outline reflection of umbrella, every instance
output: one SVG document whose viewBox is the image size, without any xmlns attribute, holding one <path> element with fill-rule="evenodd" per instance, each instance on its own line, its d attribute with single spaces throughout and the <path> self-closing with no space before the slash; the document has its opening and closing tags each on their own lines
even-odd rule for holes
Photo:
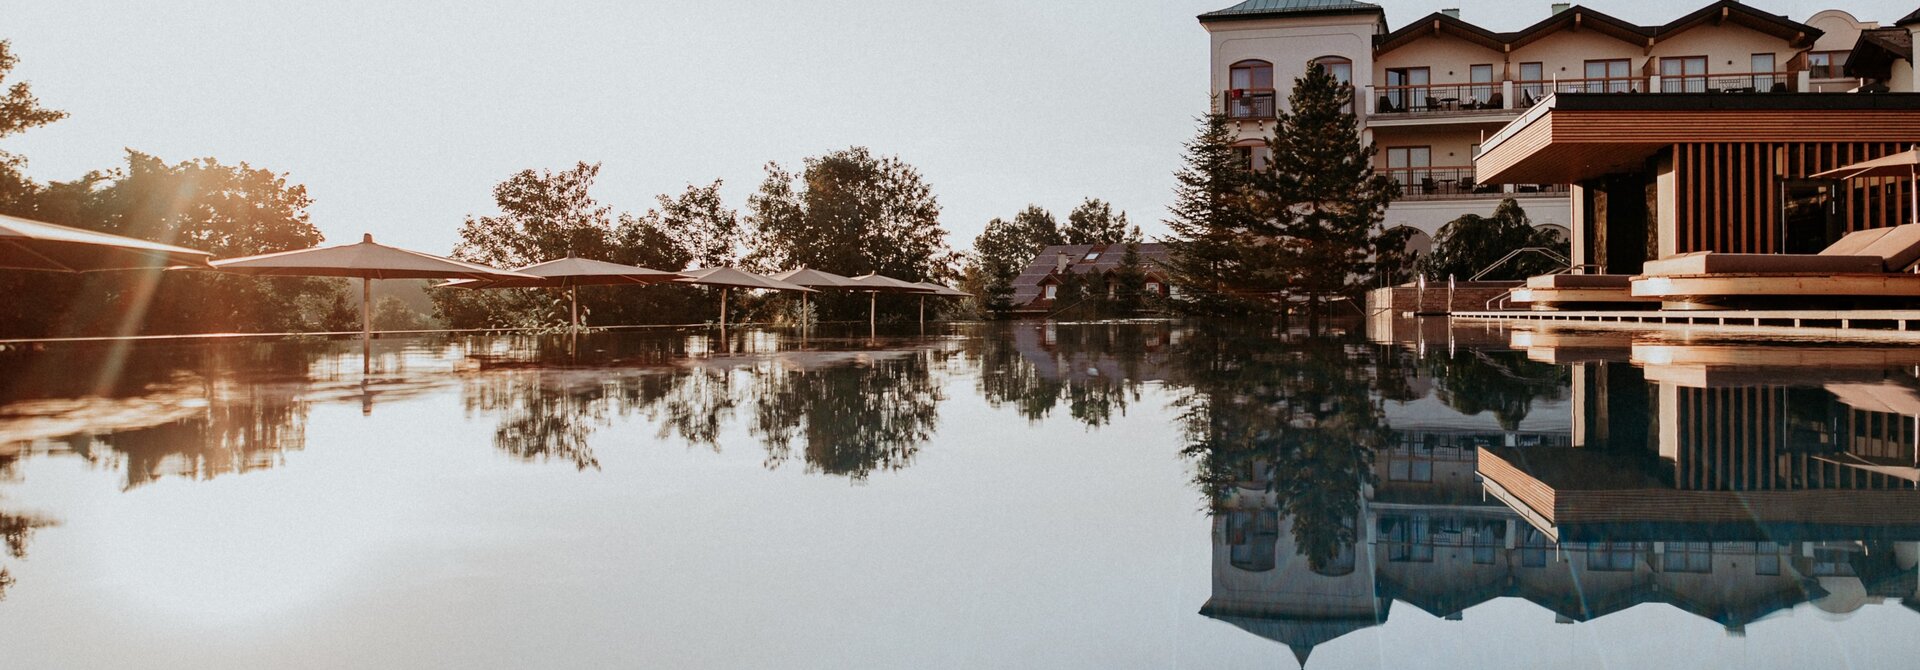
<svg viewBox="0 0 1920 670">
<path fill-rule="evenodd" d="M 719 326 L 724 329 L 726 324 L 726 311 L 728 294 L 731 288 L 764 289 L 797 291 L 802 293 L 815 292 L 811 288 L 767 277 L 731 267 L 717 267 L 683 271 L 684 278 L 676 280 L 681 282 L 722 287 Z"/>
<path fill-rule="evenodd" d="M 0 269 L 11 269 L 68 272 L 185 267 L 206 268 L 211 257 L 207 252 L 10 216 L 0 215 Z"/>
<path fill-rule="evenodd" d="M 538 279 L 532 276 L 398 248 L 376 244 L 368 233 L 361 243 L 314 248 L 214 261 L 213 268 L 226 272 L 260 276 L 315 276 L 361 278 L 363 289 L 363 372 L 369 370 L 371 303 L 370 279 Z"/>
<path fill-rule="evenodd" d="M 440 286 L 477 289 L 488 288 L 567 288 L 571 305 L 570 324 L 578 328 L 577 286 L 667 283 L 684 277 L 678 272 L 665 271 L 569 256 L 515 269 L 514 272 L 535 277 L 531 279 L 457 280 Z"/>
<path fill-rule="evenodd" d="M 1813 178 L 1843 180 L 1876 177 L 1905 177 L 1914 182 L 1909 190 L 1910 198 L 1909 206 L 1915 223 L 1920 223 L 1920 147 L 1877 159 L 1865 161 L 1810 175 Z"/>
<path fill-rule="evenodd" d="M 925 298 L 929 296 L 938 297 L 971 297 L 972 294 L 943 285 L 930 282 L 918 282 L 913 284 L 929 291 L 920 296 L 920 323 L 924 328 L 925 317 L 924 319 Z"/>
<path fill-rule="evenodd" d="M 771 276 L 775 279 L 798 285 L 816 289 L 825 288 L 847 288 L 852 281 L 849 277 L 806 268 L 802 267 Z M 802 293 L 803 301 L 802 314 L 803 326 L 805 323 L 808 298 L 807 293 Z"/>
<path fill-rule="evenodd" d="M 850 279 L 847 289 L 866 291 L 870 297 L 870 336 L 877 322 L 877 293 L 883 292 L 898 293 L 928 293 L 929 289 L 915 284 L 876 274 L 870 274 Z"/>
</svg>

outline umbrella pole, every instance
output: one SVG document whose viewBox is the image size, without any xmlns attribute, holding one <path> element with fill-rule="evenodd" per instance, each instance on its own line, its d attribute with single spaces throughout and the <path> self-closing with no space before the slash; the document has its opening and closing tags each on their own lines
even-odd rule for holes
<svg viewBox="0 0 1920 670">
<path fill-rule="evenodd" d="M 370 278 L 362 277 L 363 293 L 363 327 L 362 332 L 363 338 L 363 375 L 370 373 L 370 337 L 371 303 Z"/>
<path fill-rule="evenodd" d="M 876 337 L 877 311 L 877 292 L 870 290 L 870 338 Z"/>
<path fill-rule="evenodd" d="M 1911 182 L 1909 192 L 1910 198 L 1911 222 L 1916 223 L 1920 223 L 1920 170 L 1917 170 L 1915 166 L 1910 165 L 1910 176 Z"/>
<path fill-rule="evenodd" d="M 726 326 L 727 312 L 727 301 L 730 287 L 723 287 L 722 294 L 722 299 L 720 304 L 719 325 L 724 338 L 724 331 Z"/>
<path fill-rule="evenodd" d="M 569 294 L 571 305 L 571 315 L 570 319 L 572 329 L 578 329 L 580 325 L 577 298 L 577 287 L 569 286 Z"/>
<path fill-rule="evenodd" d="M 803 306 L 800 315 L 801 326 L 803 331 L 810 325 L 810 320 L 808 311 L 809 299 L 808 293 L 802 293 L 803 301 Z"/>
</svg>

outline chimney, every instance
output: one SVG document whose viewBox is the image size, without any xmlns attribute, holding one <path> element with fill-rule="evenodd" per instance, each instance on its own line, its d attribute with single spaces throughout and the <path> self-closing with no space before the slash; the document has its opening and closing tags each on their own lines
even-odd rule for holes
<svg viewBox="0 0 1920 670">
<path fill-rule="evenodd" d="M 1571 3 L 1563 3 L 1553 3 L 1551 6 L 1551 15 L 1556 15 L 1566 11 L 1571 8 Z"/>
<path fill-rule="evenodd" d="M 1446 8 L 1440 10 L 1440 13 L 1445 15 L 1451 18 L 1458 19 L 1460 18 L 1460 9 L 1456 8 Z"/>
<path fill-rule="evenodd" d="M 1063 252 L 1056 252 L 1056 272 L 1063 274 L 1067 273 L 1071 261 L 1068 255 Z"/>
</svg>

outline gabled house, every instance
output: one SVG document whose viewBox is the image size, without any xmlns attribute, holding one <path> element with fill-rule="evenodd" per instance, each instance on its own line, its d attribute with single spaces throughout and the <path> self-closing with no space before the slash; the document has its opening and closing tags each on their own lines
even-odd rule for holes
<svg viewBox="0 0 1920 670">
<path fill-rule="evenodd" d="M 1013 314 L 1042 316 L 1073 305 L 1058 304 L 1058 287 L 1071 275 L 1086 275 L 1097 273 L 1110 276 L 1121 267 L 1127 244 L 1080 244 L 1076 245 L 1053 245 L 1045 247 L 1013 282 Z M 1165 245 L 1158 243 L 1138 243 L 1138 251 L 1141 265 L 1146 277 L 1145 293 L 1163 297 L 1169 295 L 1166 266 L 1170 252 Z"/>
</svg>

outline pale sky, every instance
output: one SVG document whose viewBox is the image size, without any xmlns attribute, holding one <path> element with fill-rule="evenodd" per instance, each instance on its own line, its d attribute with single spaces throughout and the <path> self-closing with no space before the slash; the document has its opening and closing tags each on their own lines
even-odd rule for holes
<svg viewBox="0 0 1920 670">
<path fill-rule="evenodd" d="M 246 2 L 147 2 L 0 0 L 0 33 L 22 60 L 13 77 L 29 80 L 45 104 L 72 113 L 70 119 L 5 140 L 4 149 L 28 155 L 35 178 L 61 180 L 120 165 L 125 147 L 176 161 L 205 156 L 272 169 L 310 188 L 314 221 L 333 243 L 371 232 L 383 241 L 437 253 L 449 252 L 465 215 L 493 213 L 490 187 L 523 168 L 564 169 L 581 160 L 604 163 L 596 195 L 617 210 L 643 212 L 657 194 L 722 177 L 730 206 L 743 209 L 768 160 L 796 166 L 802 158 L 857 144 L 899 157 L 921 169 L 940 199 L 951 246 L 965 250 L 987 221 L 1036 202 L 1062 216 L 1084 197 L 1107 198 L 1153 234 L 1161 231 L 1180 152 L 1207 100 L 1207 38 L 1194 15 L 1234 4 L 1234 0 L 1157 0 L 1092 2 L 865 0 L 690 2 Z M 1444 7 L 1462 6 L 1464 18 L 1495 30 L 1515 30 L 1547 16 L 1549 2 L 1408 2 L 1384 1 L 1392 28 Z M 1913 7 L 1886 1 L 1749 3 L 1800 20 L 1833 5 L 1887 24 Z M 1600 2 L 1588 5 L 1637 23 L 1662 23 L 1707 2 Z"/>
</svg>

